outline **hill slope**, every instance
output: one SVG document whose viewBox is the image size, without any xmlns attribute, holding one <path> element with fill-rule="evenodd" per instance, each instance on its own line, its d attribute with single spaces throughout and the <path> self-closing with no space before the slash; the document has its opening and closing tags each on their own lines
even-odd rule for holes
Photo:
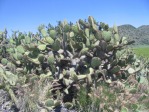
<svg viewBox="0 0 149 112">
<path fill-rule="evenodd" d="M 143 25 L 137 28 L 134 27 L 134 26 L 127 24 L 125 25 L 118 26 L 119 34 L 121 37 L 124 36 L 128 37 L 129 40 L 135 40 L 135 45 L 149 45 L 149 25 Z"/>
</svg>

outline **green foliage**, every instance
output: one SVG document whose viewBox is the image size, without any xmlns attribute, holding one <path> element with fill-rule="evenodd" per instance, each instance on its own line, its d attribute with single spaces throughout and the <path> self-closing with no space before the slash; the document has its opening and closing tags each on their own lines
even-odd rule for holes
<svg viewBox="0 0 149 112">
<path fill-rule="evenodd" d="M 140 56 L 148 58 L 149 56 L 149 52 L 147 52 L 149 49 L 149 47 L 145 46 L 147 47 L 142 47 L 144 46 L 140 47 L 133 48 L 134 52 L 139 56 Z"/>
</svg>

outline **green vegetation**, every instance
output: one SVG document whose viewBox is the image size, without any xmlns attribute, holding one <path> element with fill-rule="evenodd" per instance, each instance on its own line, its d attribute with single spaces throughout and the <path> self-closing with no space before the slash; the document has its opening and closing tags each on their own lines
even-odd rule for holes
<svg viewBox="0 0 149 112">
<path fill-rule="evenodd" d="M 7 91 L 17 108 L 24 112 L 40 112 L 42 111 L 47 112 L 65 107 L 66 109 L 73 110 L 80 112 L 112 112 L 116 111 L 123 112 L 133 112 L 148 108 L 149 94 L 149 61 L 137 58 L 131 49 L 127 49 L 127 45 L 131 45 L 135 41 L 130 41 L 125 37 L 120 37 L 118 34 L 118 29 L 115 24 L 111 29 L 107 24 L 100 22 L 100 25 L 93 17 L 89 16 L 88 21 L 80 20 L 76 24 L 68 23 L 66 20 L 58 23 L 55 27 L 49 24 L 47 27 L 43 25 L 39 26 L 37 34 L 28 33 L 14 32 L 11 38 L 7 39 L 7 30 L 0 32 L 0 76 L 1 78 L 0 87 Z"/>
<path fill-rule="evenodd" d="M 138 46 L 134 48 L 133 47 L 134 52 L 139 56 L 143 56 L 144 57 L 149 58 L 149 46 Z"/>
</svg>

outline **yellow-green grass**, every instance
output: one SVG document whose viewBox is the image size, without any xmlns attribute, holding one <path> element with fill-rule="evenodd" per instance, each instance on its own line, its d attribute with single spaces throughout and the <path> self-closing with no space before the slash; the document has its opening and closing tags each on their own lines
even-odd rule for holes
<svg viewBox="0 0 149 112">
<path fill-rule="evenodd" d="M 149 58 L 149 46 L 136 46 L 138 47 L 134 47 L 133 49 L 136 54 L 136 55 L 141 56 L 148 58 Z"/>
</svg>

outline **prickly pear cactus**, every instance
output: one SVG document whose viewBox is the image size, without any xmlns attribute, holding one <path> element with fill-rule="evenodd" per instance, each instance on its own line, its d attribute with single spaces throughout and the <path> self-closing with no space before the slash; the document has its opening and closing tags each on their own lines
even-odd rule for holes
<svg viewBox="0 0 149 112">
<path fill-rule="evenodd" d="M 76 104 L 79 91 L 81 86 L 88 88 L 85 92 L 86 92 L 87 99 L 91 93 L 93 87 L 96 87 L 102 83 L 109 85 L 116 81 L 120 81 L 124 83 L 129 80 L 130 77 L 133 76 L 141 83 L 143 79 L 139 73 L 144 73 L 148 70 L 147 65 L 147 61 L 139 61 L 132 51 L 126 49 L 127 45 L 134 43 L 125 37 L 120 37 L 118 33 L 118 29 L 116 25 L 111 28 L 105 23 L 100 22 L 100 25 L 92 16 L 88 16 L 88 22 L 80 19 L 75 24 L 69 23 L 66 20 L 58 23 L 55 27 L 49 24 L 46 28 L 43 24 L 38 28 L 39 32 L 36 34 L 31 33 L 31 32 L 23 34 L 23 33 L 17 31 L 13 32 L 12 36 L 7 40 L 7 31 L 0 32 L 0 53 L 3 53 L 0 57 L 0 63 L 1 67 L 0 72 L 7 86 L 8 91 L 19 85 L 18 90 L 22 89 L 22 93 L 28 88 L 33 94 L 23 94 L 30 99 L 34 98 L 36 99 L 34 102 L 30 100 L 27 102 L 26 100 L 26 105 L 33 104 L 28 107 L 30 108 L 37 108 L 35 102 L 49 111 L 57 107 L 65 106 L 66 108 L 73 109 L 77 103 Z M 12 90 L 11 95 L 15 101 L 16 105 L 18 105 L 18 100 Z M 44 95 L 41 95 L 41 88 L 45 87 L 49 88 L 44 91 Z M 126 110 L 126 108 L 122 108 L 122 110 Z M 50 85 L 49 87 L 46 86 Z M 17 106 L 19 108 L 21 107 Z"/>
</svg>

